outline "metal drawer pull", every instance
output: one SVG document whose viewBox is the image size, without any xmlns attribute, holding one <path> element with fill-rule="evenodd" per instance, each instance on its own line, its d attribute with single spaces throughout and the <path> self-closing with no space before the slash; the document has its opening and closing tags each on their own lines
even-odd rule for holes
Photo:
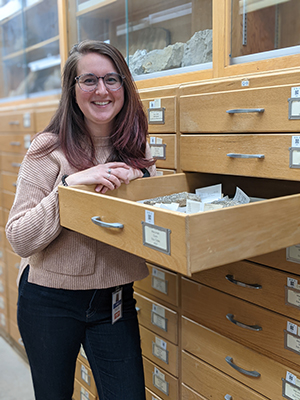
<svg viewBox="0 0 300 400">
<path fill-rule="evenodd" d="M 250 371 L 243 369 L 239 367 L 235 364 L 233 362 L 233 358 L 228 356 L 225 359 L 228 364 L 233 368 L 239 372 L 240 372 L 245 375 L 257 378 L 261 376 L 261 374 L 259 372 L 255 371 Z"/>
<path fill-rule="evenodd" d="M 13 183 L 12 184 L 13 187 L 17 187 L 17 183 L 15 182 Z"/>
<path fill-rule="evenodd" d="M 262 286 L 258 284 L 249 284 L 239 281 L 235 280 L 233 276 L 233 275 L 228 274 L 227 276 L 226 274 L 226 279 L 232 283 L 233 283 L 239 286 L 252 289 L 262 289 Z"/>
<path fill-rule="evenodd" d="M 19 146 L 22 144 L 19 142 L 10 142 L 10 145 L 13 146 Z"/>
<path fill-rule="evenodd" d="M 20 122 L 16 120 L 17 121 L 11 121 L 10 120 L 9 125 L 20 125 Z"/>
<path fill-rule="evenodd" d="M 257 325 L 247 325 L 240 322 L 234 319 L 234 315 L 232 314 L 227 314 L 226 317 L 229 321 L 240 327 L 254 331 L 262 331 L 262 327 L 261 327 Z"/>
<path fill-rule="evenodd" d="M 248 159 L 253 158 L 263 159 L 265 158 L 264 154 L 249 154 L 233 153 L 228 153 L 227 156 L 233 158 L 244 158 Z"/>
<path fill-rule="evenodd" d="M 97 225 L 106 228 L 115 228 L 120 229 L 124 228 L 124 225 L 119 223 L 108 223 L 101 221 L 100 217 L 96 216 L 95 216 L 91 218 L 92 222 Z"/>
<path fill-rule="evenodd" d="M 266 110 L 263 108 L 251 108 L 249 109 L 231 109 L 226 111 L 226 113 L 232 114 L 241 113 L 262 113 Z"/>
<path fill-rule="evenodd" d="M 18 169 L 21 165 L 21 163 L 18 163 L 14 162 L 10 164 L 12 165 L 10 166 L 14 167 L 18 167 Z"/>
<path fill-rule="evenodd" d="M 136 306 L 135 308 L 137 313 L 139 313 L 140 309 L 140 308 Z"/>
<path fill-rule="evenodd" d="M 232 396 L 228 394 L 227 393 L 224 397 L 225 400 L 232 400 Z"/>
</svg>

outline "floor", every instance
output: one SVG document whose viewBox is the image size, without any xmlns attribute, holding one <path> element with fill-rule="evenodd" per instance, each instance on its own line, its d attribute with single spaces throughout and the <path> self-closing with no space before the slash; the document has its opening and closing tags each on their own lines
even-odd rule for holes
<svg viewBox="0 0 300 400">
<path fill-rule="evenodd" d="M 31 379 L 29 366 L 24 360 L 7 342 L 4 338 L 0 336 L 0 400 L 34 400 L 34 396 Z"/>
</svg>

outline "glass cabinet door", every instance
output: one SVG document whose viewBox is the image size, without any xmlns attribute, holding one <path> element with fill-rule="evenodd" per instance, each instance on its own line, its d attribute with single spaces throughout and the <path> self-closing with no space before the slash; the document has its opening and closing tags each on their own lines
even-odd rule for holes
<svg viewBox="0 0 300 400">
<path fill-rule="evenodd" d="M 4 83 L 0 91 L 0 101 L 12 100 L 23 98 L 60 92 L 61 82 L 59 41 L 57 0 L 0 0 L 1 65 L 0 69 L 1 79 Z"/>
<path fill-rule="evenodd" d="M 137 79 L 201 69 L 212 68 L 212 0 L 153 0 L 149 2 L 143 2 L 136 0 L 69 0 L 69 34 L 70 40 L 69 47 L 81 40 L 88 39 L 102 40 L 112 44 L 120 50 L 126 59 L 133 75 Z"/>
<path fill-rule="evenodd" d="M 233 64 L 270 58 L 300 53 L 300 0 L 232 0 L 231 15 L 231 63 Z"/>
</svg>

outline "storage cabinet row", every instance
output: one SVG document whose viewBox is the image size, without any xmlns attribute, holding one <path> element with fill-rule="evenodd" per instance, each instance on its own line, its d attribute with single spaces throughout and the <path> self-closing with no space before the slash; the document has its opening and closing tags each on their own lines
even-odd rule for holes
<svg viewBox="0 0 300 400">
<path fill-rule="evenodd" d="M 300 243 L 299 204 L 299 150 L 300 110 L 297 91 L 299 70 L 287 72 L 216 80 L 139 91 L 149 122 L 149 142 L 161 176 L 135 181 L 110 195 L 96 195 L 91 187 L 60 188 L 61 222 L 64 226 L 141 256 L 148 261 L 150 276 L 134 285 L 141 334 L 146 384 L 147 400 L 174 399 L 279 399 L 284 395 L 294 399 L 300 392 L 298 380 L 300 374 L 299 353 L 298 281 L 300 276 L 297 262 L 286 261 L 285 248 Z M 6 282 L 15 282 L 18 263 L 4 236 L 4 227 L 15 189 L 17 168 L 26 149 L 27 138 L 44 127 L 55 107 L 31 110 L 31 125 L 28 129 L 27 111 L 4 112 L 0 136 L 1 162 L 1 216 L 2 276 Z M 222 182 L 225 193 L 232 194 L 237 185 L 251 195 L 265 200 L 232 208 L 188 215 L 159 209 L 136 202 L 145 198 L 170 194 Z M 82 354 L 78 357 L 74 399 L 97 397 L 97 391 L 87 382 L 94 382 L 86 360 Z M 7 283 L 3 312 L 10 336 L 17 324 L 14 319 L 16 295 Z M 120 222 L 125 228 L 111 234 L 90 221 L 100 208 L 104 222 Z M 77 209 L 81 210 L 80 218 L 72 218 Z M 145 219 L 149 213 L 153 216 L 152 225 Z M 164 244 L 156 243 L 157 234 Z"/>
</svg>

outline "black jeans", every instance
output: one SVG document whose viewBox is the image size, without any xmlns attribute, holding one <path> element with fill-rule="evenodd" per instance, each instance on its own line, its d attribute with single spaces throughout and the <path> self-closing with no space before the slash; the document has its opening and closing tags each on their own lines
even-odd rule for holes
<svg viewBox="0 0 300 400">
<path fill-rule="evenodd" d="M 18 323 L 29 361 L 35 393 L 36 400 L 72 400 L 75 365 L 81 343 L 82 343 L 91 367 L 97 387 L 100 400 L 145 400 L 144 377 L 140 345 L 139 330 L 133 295 L 132 284 L 123 285 L 123 317 L 112 325 L 112 293 L 116 288 L 92 290 L 69 290 L 48 288 L 34 284 L 28 283 L 29 266 L 22 275 L 19 287 L 18 316 Z"/>
</svg>

